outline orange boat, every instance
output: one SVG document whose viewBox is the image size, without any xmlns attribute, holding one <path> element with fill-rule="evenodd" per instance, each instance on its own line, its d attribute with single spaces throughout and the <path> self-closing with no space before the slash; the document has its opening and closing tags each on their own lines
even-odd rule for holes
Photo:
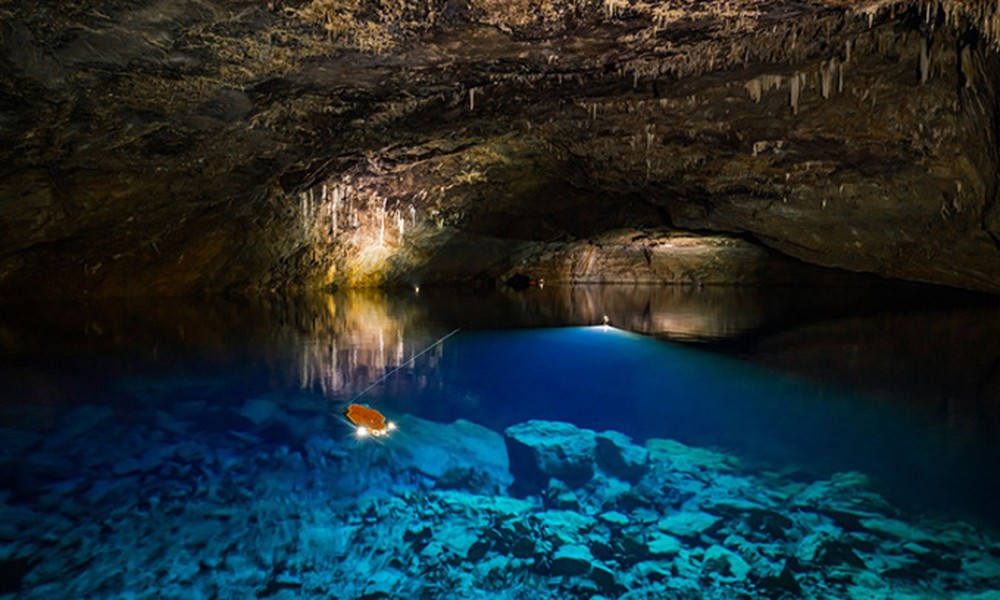
<svg viewBox="0 0 1000 600">
<path fill-rule="evenodd" d="M 355 426 L 356 436 L 365 438 L 368 434 L 377 437 L 384 437 L 396 428 L 395 424 L 386 420 L 385 416 L 377 410 L 361 405 L 352 403 L 343 411 L 348 420 Z"/>
</svg>

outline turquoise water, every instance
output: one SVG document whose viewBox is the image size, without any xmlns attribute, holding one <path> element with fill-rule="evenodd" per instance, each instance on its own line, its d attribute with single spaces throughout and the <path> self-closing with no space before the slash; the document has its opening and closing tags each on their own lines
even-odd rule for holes
<svg viewBox="0 0 1000 600">
<path fill-rule="evenodd" d="M 530 291 L 526 294 L 350 294 L 268 303 L 209 301 L 4 308 L 0 322 L 0 597 L 8 598 L 619 598 L 991 598 L 1000 585 L 1000 475 L 994 426 L 997 357 L 989 333 L 1000 321 L 989 302 L 914 305 L 883 291 L 867 298 L 826 299 L 806 311 L 802 296 L 732 290 L 580 288 Z M 360 438 L 340 412 L 351 401 L 377 408 L 400 427 L 384 439 Z M 930 344 L 899 323 L 934 334 Z M 962 333 L 971 321 L 984 340 Z"/>
<path fill-rule="evenodd" d="M 881 492 L 907 508 L 947 511 L 964 510 L 989 520 L 1000 510 L 1000 463 L 996 445 L 954 439 L 912 413 L 869 401 L 863 394 L 811 381 L 677 344 L 666 343 L 608 326 L 463 333 L 450 341 L 439 369 L 450 395 L 475 401 L 456 404 L 436 401 L 436 393 L 399 394 L 376 400 L 389 408 L 444 422 L 466 417 L 498 431 L 530 419 L 565 421 L 594 430 L 617 430 L 639 440 L 668 437 L 690 445 L 720 448 L 765 467 L 786 469 L 801 477 L 826 477 L 838 471 L 859 470 L 871 476 Z"/>
</svg>

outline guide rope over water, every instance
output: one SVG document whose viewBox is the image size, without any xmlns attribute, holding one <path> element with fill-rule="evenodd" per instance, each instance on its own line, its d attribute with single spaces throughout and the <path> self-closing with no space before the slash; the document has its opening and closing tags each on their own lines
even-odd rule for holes
<svg viewBox="0 0 1000 600">
<path fill-rule="evenodd" d="M 415 360 L 441 344 L 461 330 L 456 328 L 423 350 L 377 379 L 352 398 L 342 413 L 355 428 L 356 436 L 360 438 L 369 436 L 380 437 L 385 437 L 392 431 L 396 429 L 396 424 L 389 420 L 378 410 L 356 403 L 363 395 L 405 367 L 413 364 Z"/>
</svg>

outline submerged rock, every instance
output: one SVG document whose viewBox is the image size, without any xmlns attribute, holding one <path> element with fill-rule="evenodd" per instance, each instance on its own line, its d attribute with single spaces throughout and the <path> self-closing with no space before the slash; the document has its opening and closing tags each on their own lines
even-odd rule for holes
<svg viewBox="0 0 1000 600">
<path fill-rule="evenodd" d="M 542 493 L 543 499 L 547 507 L 552 509 L 571 510 L 578 510 L 580 507 L 580 502 L 578 497 L 574 491 L 570 490 L 561 482 L 557 480 L 550 480 L 548 486 Z"/>
<path fill-rule="evenodd" d="M 695 511 L 684 511 L 669 515 L 657 522 L 657 529 L 681 538 L 698 538 L 721 520 L 717 517 L 706 513 Z"/>
<path fill-rule="evenodd" d="M 671 439 L 652 438 L 646 441 L 645 447 L 649 452 L 650 460 L 667 467 L 674 472 L 703 473 L 707 471 L 720 472 L 731 471 L 739 465 L 739 461 L 736 457 L 705 448 L 693 447 Z"/>
<path fill-rule="evenodd" d="M 619 528 L 628 525 L 630 521 L 627 515 L 617 511 L 609 511 L 599 515 L 600 520 L 608 524 Z"/>
<path fill-rule="evenodd" d="M 463 488 L 465 483 L 476 482 L 477 475 L 483 476 L 479 483 L 489 489 L 508 486 L 512 481 L 504 440 L 501 435 L 485 427 L 460 419 L 450 424 L 437 423 L 408 415 L 404 415 L 398 419 L 398 431 L 388 440 L 396 467 L 412 469 L 438 480 L 442 480 L 446 488 Z"/>
<path fill-rule="evenodd" d="M 599 591 L 606 594 L 615 595 L 621 593 L 623 587 L 618 583 L 617 578 L 614 572 L 603 565 L 595 564 L 592 567 L 588 576 L 596 585 Z M 593 600 L 596 596 L 590 598 Z"/>
<path fill-rule="evenodd" d="M 574 511 L 558 510 L 550 510 L 541 512 L 536 515 L 544 529 L 552 539 L 565 544 L 583 543 L 585 533 L 591 530 L 595 524 L 595 520 L 591 517 Z"/>
<path fill-rule="evenodd" d="M 572 488 L 580 487 L 594 476 L 594 455 L 596 444 L 595 434 L 592 430 L 581 429 L 568 423 L 532 420 L 506 428 L 504 438 L 510 458 L 510 466 L 517 486 L 522 492 L 535 493 L 544 488 L 550 478 L 558 479 Z"/>
<path fill-rule="evenodd" d="M 659 558 L 668 558 L 677 555 L 681 549 L 681 542 L 674 536 L 658 533 L 652 533 L 647 540 L 647 545 L 650 555 Z"/>
<path fill-rule="evenodd" d="M 266 424 L 281 417 L 281 411 L 276 403 L 266 398 L 249 398 L 237 412 L 258 427 Z"/>
<path fill-rule="evenodd" d="M 861 568 L 866 566 L 864 562 L 855 552 L 849 543 L 828 531 L 819 531 L 806 536 L 800 543 L 797 550 L 797 558 L 803 562 L 815 564 L 826 567 L 844 565 Z"/>
<path fill-rule="evenodd" d="M 767 597 L 772 598 L 799 597 L 802 592 L 802 588 L 793 572 L 785 565 L 780 571 L 762 576 L 758 578 L 754 582 L 754 588 Z"/>
<path fill-rule="evenodd" d="M 630 437 L 615 431 L 605 431 L 596 435 L 596 441 L 595 454 L 597 463 L 604 472 L 612 476 L 635 483 L 639 481 L 647 471 L 650 455 L 648 450 L 632 443 Z"/>
<path fill-rule="evenodd" d="M 924 541 L 930 540 L 931 536 L 926 532 L 912 525 L 899 520 L 881 517 L 868 518 L 860 519 L 860 524 L 866 529 L 881 536 L 899 539 L 905 541 L 918 543 Z"/>
<path fill-rule="evenodd" d="M 550 574 L 554 576 L 576 576 L 586 574 L 595 560 L 587 546 L 578 544 L 564 545 L 556 551 L 553 557 L 551 570 Z"/>
<path fill-rule="evenodd" d="M 735 553 L 719 545 L 713 545 L 704 553 L 703 568 L 705 572 L 712 573 L 726 581 L 741 582 L 746 579 L 751 569 L 745 560 Z"/>
</svg>

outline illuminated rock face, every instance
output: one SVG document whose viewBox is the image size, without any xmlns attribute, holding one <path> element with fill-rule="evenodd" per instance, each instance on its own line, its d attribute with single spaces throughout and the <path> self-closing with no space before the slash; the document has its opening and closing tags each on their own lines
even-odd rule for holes
<svg viewBox="0 0 1000 600">
<path fill-rule="evenodd" d="M 743 283 L 799 278 L 801 266 L 791 261 L 786 269 L 762 246 L 816 265 L 995 292 L 1000 291 L 1000 211 L 998 207 L 998 130 L 1000 66 L 997 4 L 985 1 L 912 4 L 767 1 L 690 3 L 595 1 L 248 2 L 104 2 L 92 9 L 79 3 L 0 0 L 0 289 L 5 296 L 174 294 L 337 285 L 361 286 L 486 280 L 530 268 L 557 280 Z M 687 239 L 683 250 L 660 241 Z"/>
</svg>

